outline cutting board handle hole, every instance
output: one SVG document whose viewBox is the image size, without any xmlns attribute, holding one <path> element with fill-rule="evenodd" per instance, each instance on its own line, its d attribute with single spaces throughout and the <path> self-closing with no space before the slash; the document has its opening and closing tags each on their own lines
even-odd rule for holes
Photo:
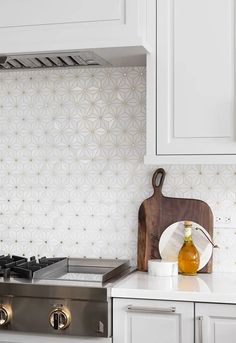
<svg viewBox="0 0 236 343">
<path fill-rule="evenodd" d="M 157 189 L 159 189 L 161 191 L 164 181 L 165 177 L 166 174 L 164 169 L 160 168 L 156 170 L 153 175 L 152 182 L 152 183 L 154 190 Z"/>
</svg>

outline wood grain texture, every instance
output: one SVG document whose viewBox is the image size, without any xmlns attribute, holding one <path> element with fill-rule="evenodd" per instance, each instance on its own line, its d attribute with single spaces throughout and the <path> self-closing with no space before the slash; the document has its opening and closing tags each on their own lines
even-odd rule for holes
<svg viewBox="0 0 236 343">
<path fill-rule="evenodd" d="M 143 271 L 147 271 L 148 260 L 161 258 L 159 250 L 159 242 L 161 235 L 166 228 L 173 223 L 186 220 L 195 222 L 199 224 L 207 230 L 212 238 L 213 234 L 213 215 L 209 205 L 203 201 L 195 199 L 189 199 L 165 197 L 162 193 L 162 188 L 165 177 L 165 170 L 161 168 L 156 170 L 153 176 L 152 181 L 154 192 L 152 196 L 144 201 L 139 208 L 138 219 L 138 253 L 137 262 L 138 270 Z M 200 272 L 208 273 L 212 272 L 212 258 L 208 263 Z"/>
</svg>

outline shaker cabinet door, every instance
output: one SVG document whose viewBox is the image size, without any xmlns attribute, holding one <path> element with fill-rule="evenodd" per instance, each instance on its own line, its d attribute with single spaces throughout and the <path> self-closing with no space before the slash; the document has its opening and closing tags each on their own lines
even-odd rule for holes
<svg viewBox="0 0 236 343">
<path fill-rule="evenodd" d="M 192 303 L 187 303 L 167 301 L 160 301 L 128 299 L 114 299 L 113 306 L 113 343 L 171 343 L 193 343 L 194 339 L 194 330 L 193 326 L 194 322 L 193 317 L 194 316 Z"/>
<path fill-rule="evenodd" d="M 195 309 L 196 310 L 195 315 L 196 328 L 195 332 L 196 336 L 196 343 L 235 343 L 236 339 L 236 305 L 218 304 L 205 304 L 197 303 Z"/>
<path fill-rule="evenodd" d="M 147 153 L 146 162 L 189 163 L 228 163 L 236 162 L 236 126 L 235 103 L 235 52 L 234 48 L 235 34 L 235 0 L 157 0 L 157 27 L 156 46 L 156 65 L 152 62 L 148 66 L 156 76 L 155 82 L 148 70 L 153 96 L 156 102 L 149 96 L 148 111 Z M 155 96 L 152 89 L 156 89 Z"/>
<path fill-rule="evenodd" d="M 0 39 L 1 43 L 0 54 L 27 53 L 45 51 L 53 51 L 113 47 L 119 47 L 140 46 L 144 45 L 146 36 L 146 12 L 149 0 L 51 0 L 0 0 Z"/>
<path fill-rule="evenodd" d="M 108 21 L 124 21 L 124 0 L 66 0 L 68 1 L 60 0 L 7 0 L 9 1 L 0 0 L 1 9 L 0 16 L 0 28 L 45 25 L 49 25 L 61 23 L 65 24 L 72 23 L 95 22 Z"/>
</svg>

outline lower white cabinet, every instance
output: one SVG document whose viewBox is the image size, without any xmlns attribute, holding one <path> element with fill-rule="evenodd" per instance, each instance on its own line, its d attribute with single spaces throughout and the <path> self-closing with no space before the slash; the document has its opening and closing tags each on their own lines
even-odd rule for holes
<svg viewBox="0 0 236 343">
<path fill-rule="evenodd" d="M 194 343 L 194 303 L 167 301 L 147 300 L 129 299 L 113 299 L 113 343 Z"/>
<path fill-rule="evenodd" d="M 195 306 L 195 316 L 196 328 L 195 332 L 196 336 L 196 343 L 236 343 L 236 305 L 218 304 L 207 304 L 197 303 Z"/>
<path fill-rule="evenodd" d="M 189 302 L 183 302 L 135 299 L 113 299 L 113 343 L 207 343 L 236 343 L 236 305 L 232 304 L 199 303 Z"/>
</svg>

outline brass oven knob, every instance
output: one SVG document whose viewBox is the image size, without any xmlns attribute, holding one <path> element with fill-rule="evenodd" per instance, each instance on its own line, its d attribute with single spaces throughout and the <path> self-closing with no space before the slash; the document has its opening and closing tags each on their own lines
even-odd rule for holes
<svg viewBox="0 0 236 343">
<path fill-rule="evenodd" d="M 71 321 L 71 316 L 69 310 L 65 308 L 57 308 L 51 312 L 49 316 L 49 322 L 51 326 L 52 327 L 56 330 L 62 330 L 66 328 L 70 325 Z"/>
<path fill-rule="evenodd" d="M 10 321 L 12 317 L 12 311 L 10 306 L 8 305 L 0 305 L 0 326 L 3 326 L 10 322 Z"/>
</svg>

